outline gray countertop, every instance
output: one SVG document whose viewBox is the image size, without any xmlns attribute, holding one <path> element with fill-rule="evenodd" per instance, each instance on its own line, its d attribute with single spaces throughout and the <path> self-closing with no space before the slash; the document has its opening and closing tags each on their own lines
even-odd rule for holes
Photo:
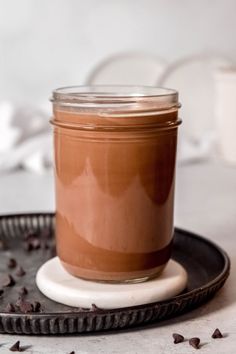
<svg viewBox="0 0 236 354">
<path fill-rule="evenodd" d="M 74 350 L 76 354 L 104 353 L 111 354 L 119 353 L 172 354 L 196 353 L 194 349 L 186 342 L 178 345 L 173 345 L 171 336 L 173 332 L 181 333 L 187 338 L 199 336 L 204 344 L 201 348 L 201 353 L 230 354 L 236 354 L 236 280 L 235 276 L 236 264 L 236 168 L 218 163 L 205 163 L 178 167 L 177 174 L 175 220 L 175 225 L 201 234 L 213 240 L 226 250 L 230 256 L 232 263 L 231 276 L 222 290 L 210 302 L 191 312 L 171 320 L 136 329 L 98 334 L 94 334 L 54 337 L 48 337 L 0 335 L 0 353 L 9 353 L 8 349 L 17 339 L 21 340 L 22 345 L 31 345 L 26 353 L 51 353 L 66 354 Z M 41 175 L 35 175 L 22 171 L 0 176 L 0 213 L 6 213 L 34 211 L 49 211 L 54 210 L 54 203 L 53 176 L 51 171 Z M 217 326 L 227 335 L 224 339 L 212 340 L 210 335 Z"/>
</svg>

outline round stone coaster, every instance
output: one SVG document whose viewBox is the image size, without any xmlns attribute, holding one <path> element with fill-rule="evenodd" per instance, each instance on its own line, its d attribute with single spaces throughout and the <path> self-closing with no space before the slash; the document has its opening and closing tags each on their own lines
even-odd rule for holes
<svg viewBox="0 0 236 354">
<path fill-rule="evenodd" d="M 116 284 L 87 281 L 73 276 L 66 272 L 60 262 L 58 257 L 54 257 L 42 265 L 38 271 L 36 277 L 36 283 L 40 291 L 46 296 L 52 300 L 65 305 L 76 307 L 90 308 L 93 303 L 98 307 L 104 309 L 112 309 L 140 305 L 160 301 L 167 300 L 180 293 L 185 289 L 187 282 L 187 274 L 184 268 L 174 260 L 170 260 L 161 275 L 151 280 L 140 283 L 133 283 Z"/>
</svg>

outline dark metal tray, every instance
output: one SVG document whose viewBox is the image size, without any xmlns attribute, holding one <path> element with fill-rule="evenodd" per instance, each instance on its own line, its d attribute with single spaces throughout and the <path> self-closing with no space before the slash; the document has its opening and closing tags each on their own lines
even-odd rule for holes
<svg viewBox="0 0 236 354">
<path fill-rule="evenodd" d="M 10 273 L 17 282 L 13 287 L 4 287 L 4 292 L 0 297 L 0 333 L 25 334 L 64 334 L 103 331 L 130 327 L 171 318 L 185 312 L 190 311 L 210 299 L 224 284 L 229 274 L 230 262 L 226 253 L 216 245 L 201 236 L 176 228 L 174 240 L 173 258 L 183 265 L 188 273 L 188 283 L 185 292 L 167 301 L 153 303 L 137 306 L 111 310 L 103 310 L 95 307 L 91 309 L 76 309 L 53 302 L 40 293 L 35 284 L 35 275 L 39 266 L 52 256 L 54 225 L 54 214 L 44 213 L 36 214 L 6 215 L 0 217 L 0 275 Z M 39 300 L 42 305 L 42 311 L 38 313 L 34 312 L 26 313 L 17 312 L 12 313 L 6 312 L 6 305 L 10 302 L 15 304 L 18 298 L 18 289 L 25 285 L 29 291 L 25 299 L 31 302 Z M 36 250 L 28 251 L 24 249 L 25 244 L 24 237 L 30 231 L 35 231 L 39 238 L 47 236 L 46 245 Z M 15 258 L 20 265 L 26 270 L 26 274 L 20 278 L 15 275 L 16 269 L 7 269 L 7 262 L 10 257 Z M 47 230 L 51 233 L 52 237 L 48 239 Z"/>
</svg>

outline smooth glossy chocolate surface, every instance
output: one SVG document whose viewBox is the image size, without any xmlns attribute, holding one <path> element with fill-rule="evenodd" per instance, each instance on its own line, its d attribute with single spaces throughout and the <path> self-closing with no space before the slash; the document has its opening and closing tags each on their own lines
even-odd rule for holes
<svg viewBox="0 0 236 354">
<path fill-rule="evenodd" d="M 56 224 L 57 252 L 65 268 L 71 273 L 79 277 L 96 280 L 120 281 L 150 277 L 160 272 L 170 257 L 173 232 L 173 215 L 175 168 L 178 117 L 176 109 L 170 111 L 153 114 L 143 112 L 139 116 L 117 115 L 90 114 L 55 106 L 54 111 L 54 134 L 56 197 Z"/>
</svg>

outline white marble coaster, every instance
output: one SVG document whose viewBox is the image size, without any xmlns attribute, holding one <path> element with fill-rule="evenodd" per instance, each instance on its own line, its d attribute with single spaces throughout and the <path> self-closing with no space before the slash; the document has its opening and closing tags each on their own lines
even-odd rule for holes
<svg viewBox="0 0 236 354">
<path fill-rule="evenodd" d="M 186 287 L 187 279 L 187 274 L 184 268 L 178 263 L 172 260 L 169 261 L 162 274 L 157 278 L 141 283 L 132 284 L 128 283 L 124 284 L 118 284 L 102 283 L 84 280 L 75 277 L 66 272 L 62 266 L 57 256 L 41 266 L 36 275 L 36 283 L 40 291 L 49 298 L 55 301 L 69 306 L 90 308 L 92 304 L 105 309 L 118 308 L 139 305 L 153 302 L 166 300 L 180 293 Z"/>
</svg>

